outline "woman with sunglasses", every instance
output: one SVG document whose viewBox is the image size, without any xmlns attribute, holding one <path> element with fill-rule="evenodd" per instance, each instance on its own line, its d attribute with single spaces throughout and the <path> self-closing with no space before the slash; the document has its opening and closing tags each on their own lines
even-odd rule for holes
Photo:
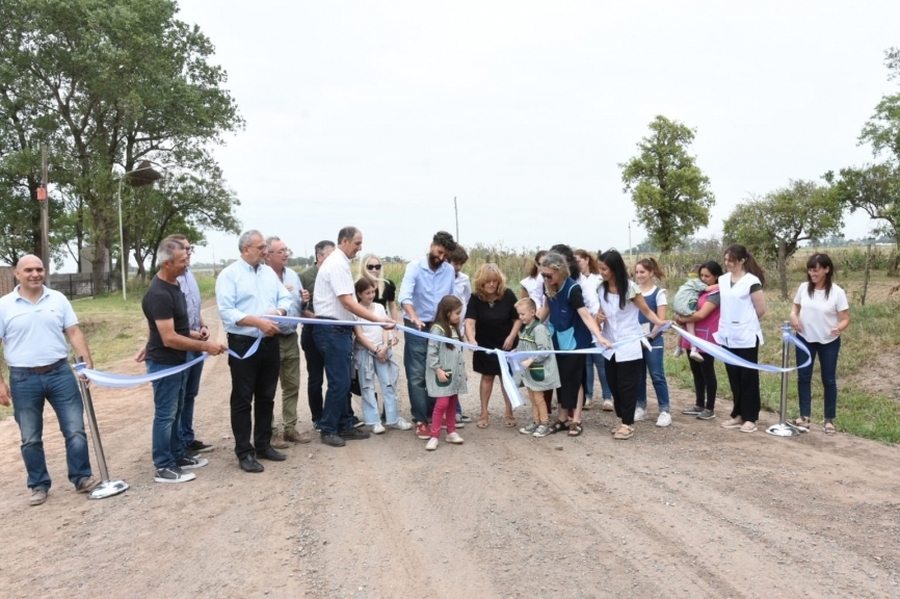
<svg viewBox="0 0 900 599">
<path fill-rule="evenodd" d="M 368 253 L 360 262 L 356 280 L 365 277 L 375 282 L 376 294 L 374 302 L 383 306 L 392 319 L 399 323 L 400 316 L 396 303 L 396 285 L 390 280 L 383 276 L 383 267 L 382 263 L 378 257 Z M 394 336 L 393 344 L 396 344 L 396 336 Z"/>
<path fill-rule="evenodd" d="M 540 320 L 549 324 L 554 349 L 568 351 L 590 348 L 593 344 L 592 334 L 603 347 L 610 348 L 610 344 L 603 336 L 585 304 L 581 287 L 570 275 L 569 262 L 564 254 L 551 250 L 542 258 L 540 271 L 544 284 L 546 300 L 538 314 Z M 556 390 L 560 407 L 558 419 L 551 427 L 551 432 L 556 433 L 567 430 L 569 436 L 576 437 L 582 434 L 582 414 L 586 373 L 586 361 L 583 354 L 557 354 L 557 364 L 560 376 L 561 386 Z"/>
</svg>

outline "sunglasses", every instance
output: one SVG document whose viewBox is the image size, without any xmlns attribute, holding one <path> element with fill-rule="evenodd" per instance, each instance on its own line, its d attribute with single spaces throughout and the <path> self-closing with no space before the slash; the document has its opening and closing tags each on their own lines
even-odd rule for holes
<svg viewBox="0 0 900 599">
<path fill-rule="evenodd" d="M 543 273 L 542 271 L 541 276 L 545 279 L 552 279 L 555 273 Z"/>
<path fill-rule="evenodd" d="M 372 265 L 371 264 L 366 266 L 366 269 L 372 271 L 378 271 L 382 269 L 382 264 L 378 264 Z"/>
</svg>

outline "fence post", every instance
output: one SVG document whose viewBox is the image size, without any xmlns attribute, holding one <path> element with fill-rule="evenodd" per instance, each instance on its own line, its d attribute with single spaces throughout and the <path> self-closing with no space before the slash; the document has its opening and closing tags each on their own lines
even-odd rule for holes
<svg viewBox="0 0 900 599">
<path fill-rule="evenodd" d="M 863 307 L 866 301 L 867 290 L 869 282 L 872 259 L 872 243 L 867 244 L 866 258 L 864 276 L 863 288 L 860 302 Z"/>
</svg>

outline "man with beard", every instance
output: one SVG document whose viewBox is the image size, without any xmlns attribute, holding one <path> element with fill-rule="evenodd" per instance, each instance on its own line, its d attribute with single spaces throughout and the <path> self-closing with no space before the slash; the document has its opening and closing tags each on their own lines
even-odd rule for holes
<svg viewBox="0 0 900 599">
<path fill-rule="evenodd" d="M 445 259 L 457 246 L 451 234 L 445 231 L 439 231 L 434 236 L 427 255 L 408 264 L 400 287 L 399 302 L 406 315 L 404 326 L 427 332 L 432 326 L 438 304 L 444 296 L 455 294 L 455 270 Z M 416 436 L 426 441 L 431 435 L 428 422 L 434 407 L 434 399 L 428 396 L 426 388 L 426 367 L 427 339 L 416 335 L 405 335 L 404 360 L 412 417 L 416 424 Z"/>
</svg>

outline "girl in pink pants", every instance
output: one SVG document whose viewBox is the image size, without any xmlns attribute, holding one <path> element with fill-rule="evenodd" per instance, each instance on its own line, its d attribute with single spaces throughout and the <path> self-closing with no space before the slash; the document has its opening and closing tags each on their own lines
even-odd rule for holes
<svg viewBox="0 0 900 599">
<path fill-rule="evenodd" d="M 466 393 L 466 375 L 462 350 L 458 345 L 429 339 L 426 357 L 426 386 L 428 395 L 436 398 L 431 427 L 431 436 L 426 445 L 426 450 L 432 451 L 438 448 L 441 425 L 446 421 L 448 433 L 446 439 L 447 443 L 462 444 L 464 439 L 456 432 L 455 418 L 458 393 Z M 439 303 L 434 323 L 430 331 L 431 334 L 459 341 L 461 337 L 460 326 L 462 307 L 461 301 L 453 295 L 446 295 Z"/>
</svg>

